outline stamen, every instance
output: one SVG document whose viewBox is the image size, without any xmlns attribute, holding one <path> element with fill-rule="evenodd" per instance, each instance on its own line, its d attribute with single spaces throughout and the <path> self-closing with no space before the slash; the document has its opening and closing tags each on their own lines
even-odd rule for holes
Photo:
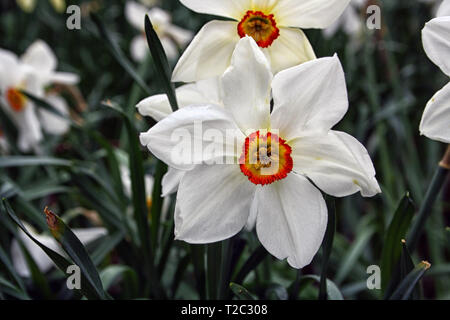
<svg viewBox="0 0 450 320">
<path fill-rule="evenodd" d="M 12 109 L 16 112 L 21 112 L 25 108 L 26 102 L 26 97 L 17 89 L 13 88 L 9 88 L 6 93 L 6 98 Z"/>
</svg>

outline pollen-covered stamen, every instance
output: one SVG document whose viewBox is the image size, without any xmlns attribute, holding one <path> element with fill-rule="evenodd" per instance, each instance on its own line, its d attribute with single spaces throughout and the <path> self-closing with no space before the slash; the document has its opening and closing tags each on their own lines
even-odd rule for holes
<svg viewBox="0 0 450 320">
<path fill-rule="evenodd" d="M 26 98 L 18 89 L 14 88 L 9 88 L 6 92 L 6 98 L 11 108 L 16 112 L 21 112 L 25 108 L 26 102 Z"/>
<path fill-rule="evenodd" d="M 247 35 L 252 37 L 260 47 L 265 48 L 269 47 L 279 36 L 280 32 L 276 24 L 273 14 L 267 15 L 260 11 L 247 11 L 246 15 L 242 19 L 238 25 L 238 33 L 241 38 Z"/>
<path fill-rule="evenodd" d="M 266 185 L 285 178 L 291 172 L 293 167 L 293 163 L 291 155 L 292 149 L 286 142 L 277 135 L 270 132 L 264 134 L 257 130 L 246 138 L 242 153 L 240 159 L 240 168 L 242 173 L 248 177 L 249 181 L 255 184 Z"/>
</svg>

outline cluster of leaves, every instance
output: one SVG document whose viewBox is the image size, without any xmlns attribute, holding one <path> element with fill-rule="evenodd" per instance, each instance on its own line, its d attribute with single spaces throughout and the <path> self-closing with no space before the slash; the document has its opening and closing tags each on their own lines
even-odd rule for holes
<svg viewBox="0 0 450 320">
<path fill-rule="evenodd" d="M 99 11 L 83 17 L 81 31 L 65 30 L 65 16 L 56 14 L 45 2 L 40 3 L 32 16 L 15 9 L 1 12 L 0 26 L 2 33 L 0 47 L 21 53 L 35 38 L 42 38 L 53 47 L 61 62 L 60 69 L 81 75 L 80 88 L 85 97 L 87 109 L 81 112 L 75 106 L 76 121 L 71 119 L 71 131 L 63 137 L 46 137 L 42 155 L 23 155 L 13 149 L 10 155 L 0 157 L 0 195 L 3 199 L 0 214 L 0 298 L 95 299 L 237 298 L 242 299 L 369 299 L 450 298 L 449 232 L 443 214 L 449 203 L 437 202 L 426 225 L 415 214 L 418 204 L 423 204 L 426 190 L 443 150 L 441 145 L 418 136 L 418 125 L 424 106 L 433 93 L 444 84 L 445 79 L 423 53 L 420 34 L 423 24 L 432 17 L 426 4 L 404 0 L 393 1 L 377 1 L 382 9 L 383 29 L 362 34 L 359 48 L 350 47 L 346 34 L 340 33 L 326 41 L 317 30 L 306 30 L 318 57 L 338 53 L 346 71 L 351 109 L 339 128 L 354 135 L 367 146 L 374 160 L 383 193 L 373 199 L 364 199 L 357 195 L 343 199 L 328 199 L 330 221 L 322 249 L 310 265 L 299 272 L 272 257 L 259 244 L 254 233 L 243 232 L 225 242 L 208 245 L 191 245 L 173 239 L 174 197 L 165 211 L 161 197 L 160 181 L 167 168 L 139 145 L 138 134 L 154 124 L 135 115 L 135 105 L 140 98 L 165 91 L 176 109 L 176 100 L 169 82 L 173 61 L 168 62 L 148 20 L 147 35 L 152 51 L 147 60 L 137 67 L 127 59 L 132 32 L 123 17 L 123 1 L 86 1 L 82 4 L 98 3 Z M 31 275 L 29 279 L 21 278 L 13 268 L 9 248 L 19 229 L 32 236 L 20 220 L 25 220 L 41 231 L 49 231 L 42 209 L 48 205 L 61 216 L 55 217 L 60 233 L 57 237 L 66 255 L 60 255 L 32 238 L 59 267 L 44 275 L 24 247 Z M 189 12 L 175 0 L 164 0 L 161 5 L 172 13 L 177 24 L 196 31 L 208 19 Z M 70 228 L 99 225 L 108 229 L 108 235 L 84 247 Z M 83 275 L 81 290 L 70 291 L 66 285 L 67 265 L 78 264 Z M 380 265 L 382 272 L 382 290 L 367 290 L 367 267 L 371 265 Z M 145 174 L 151 174 L 155 180 L 151 209 L 146 205 Z M 123 162 L 129 167 L 131 181 L 131 196 L 125 193 L 120 169 Z M 13 145 L 17 133 L 5 115 L 1 113 L 2 126 Z M 53 107 L 34 97 L 39 108 L 57 112 Z M 429 266 L 419 260 L 429 260 L 434 266 L 424 275 Z"/>
</svg>

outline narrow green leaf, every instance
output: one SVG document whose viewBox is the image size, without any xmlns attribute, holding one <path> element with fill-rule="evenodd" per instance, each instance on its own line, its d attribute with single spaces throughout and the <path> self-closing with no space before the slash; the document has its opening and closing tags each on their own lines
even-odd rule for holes
<svg viewBox="0 0 450 320">
<path fill-rule="evenodd" d="M 259 246 L 251 255 L 244 264 L 239 271 L 235 277 L 233 282 L 238 283 L 243 283 L 243 282 L 249 273 L 253 270 L 267 257 L 268 253 L 266 249 L 262 246 Z"/>
<path fill-rule="evenodd" d="M 382 251 L 381 266 L 382 288 L 386 288 L 389 281 L 393 274 L 395 266 L 397 266 L 401 253 L 400 241 L 406 236 L 406 233 L 410 225 L 415 209 L 414 203 L 410 197 L 409 193 L 407 193 L 400 202 L 398 206 L 391 222 L 388 228 L 385 238 Z"/>
<path fill-rule="evenodd" d="M 31 300 L 31 299 L 26 292 L 21 289 L 17 287 L 9 281 L 0 275 L 0 292 L 2 291 L 7 294 L 18 299 L 23 300 Z"/>
<path fill-rule="evenodd" d="M 2 247 L 0 245 L 0 261 L 5 267 L 7 271 L 17 284 L 22 292 L 26 292 L 25 286 L 21 278 L 17 273 L 14 268 L 12 262 L 5 251 L 4 251 Z"/>
<path fill-rule="evenodd" d="M 254 296 L 245 288 L 235 283 L 230 283 L 230 288 L 236 297 L 240 300 L 256 300 Z"/>
<path fill-rule="evenodd" d="M 47 157 L 25 156 L 2 156 L 0 159 L 0 168 L 14 167 L 33 166 L 55 166 L 70 167 L 73 165 L 72 161 L 62 159 Z"/>
<path fill-rule="evenodd" d="M 54 237 L 61 245 L 63 249 L 79 268 L 96 291 L 97 295 L 102 299 L 108 299 L 107 295 L 104 290 L 97 270 L 94 265 L 85 248 L 81 242 L 64 222 L 64 221 L 55 214 L 46 208 L 44 210 L 49 228 L 49 229 Z"/>
<path fill-rule="evenodd" d="M 322 267 L 320 283 L 319 292 L 319 300 L 327 300 L 327 271 L 329 259 L 332 249 L 334 236 L 336 229 L 336 214 L 335 199 L 330 199 L 326 202 L 328 202 L 328 223 L 324 239 L 322 246 Z"/>
<path fill-rule="evenodd" d="M 183 279 L 183 277 L 191 259 L 191 258 L 190 254 L 186 254 L 179 262 L 176 270 L 175 273 L 171 287 L 172 297 L 174 299 L 176 299 L 176 295 L 178 288 L 180 284 Z"/>
<path fill-rule="evenodd" d="M 426 222 L 432 211 L 432 208 L 446 180 L 449 170 L 443 167 L 438 166 L 430 184 L 416 219 L 414 220 L 413 225 L 410 232 L 407 237 L 407 245 L 410 252 L 414 252 Z"/>
<path fill-rule="evenodd" d="M 390 300 L 408 300 L 414 289 L 427 270 L 429 269 L 431 265 L 427 261 L 423 261 L 417 265 L 403 280 L 397 288 L 389 299 Z"/>
<path fill-rule="evenodd" d="M 327 299 L 330 300 L 343 300 L 343 298 L 342 294 L 335 283 L 329 279 L 328 278 L 326 282 L 327 288 Z M 311 281 L 317 282 L 320 286 L 320 281 L 321 281 L 320 277 L 315 275 L 305 275 L 301 277 L 300 281 L 300 285 L 304 285 L 306 282 Z"/>
<path fill-rule="evenodd" d="M 162 80 L 168 99 L 173 111 L 178 110 L 178 105 L 175 91 L 175 87 L 171 81 L 171 71 L 169 66 L 167 57 L 165 53 L 162 45 L 152 24 L 148 15 L 146 15 L 145 20 L 145 28 L 148 45 L 154 61 L 157 73 L 161 76 Z"/>
<path fill-rule="evenodd" d="M 161 161 L 159 159 L 156 164 L 156 167 L 154 175 L 154 183 L 152 193 L 152 203 L 150 211 L 151 219 L 152 243 L 154 247 L 154 251 L 158 247 L 159 233 L 161 221 L 161 215 L 163 208 L 163 203 L 164 199 L 161 197 L 162 191 L 162 181 L 163 177 L 167 171 L 167 165 Z"/>
<path fill-rule="evenodd" d="M 109 290 L 111 286 L 118 282 L 119 280 L 123 281 L 130 292 L 129 293 L 128 298 L 131 299 L 137 297 L 138 277 L 136 273 L 133 269 L 128 266 L 124 265 L 111 265 L 106 268 L 100 273 L 100 277 L 104 286 L 105 290 Z"/>
<path fill-rule="evenodd" d="M 191 251 L 191 256 L 194 268 L 194 274 L 196 282 L 196 288 L 201 300 L 206 299 L 206 292 L 205 288 L 206 280 L 205 275 L 206 277 L 205 270 L 205 246 L 203 245 L 192 244 L 189 246 Z"/>
<path fill-rule="evenodd" d="M 220 280 L 220 274 L 222 259 L 222 245 L 221 241 L 216 243 L 208 244 L 207 247 L 207 289 L 208 299 L 213 300 L 217 300 L 219 282 Z"/>
<path fill-rule="evenodd" d="M 3 207 L 7 214 L 18 227 L 37 245 L 43 250 L 62 272 L 66 275 L 66 272 L 69 266 L 73 265 L 73 263 L 68 261 L 68 260 L 56 252 L 41 243 L 29 233 L 12 209 L 7 201 L 3 198 Z M 97 291 L 86 277 L 85 273 L 83 271 L 81 274 L 81 287 L 80 291 L 89 299 L 102 299 L 102 296 L 98 295 Z"/>
<path fill-rule="evenodd" d="M 148 95 L 152 94 L 150 89 L 139 75 L 134 69 L 130 62 L 123 53 L 117 44 L 113 39 L 111 35 L 97 15 L 91 13 L 91 18 L 98 30 L 100 34 L 102 39 L 106 44 L 108 48 L 113 55 L 117 61 L 124 69 L 139 85 L 146 93 Z"/>
</svg>

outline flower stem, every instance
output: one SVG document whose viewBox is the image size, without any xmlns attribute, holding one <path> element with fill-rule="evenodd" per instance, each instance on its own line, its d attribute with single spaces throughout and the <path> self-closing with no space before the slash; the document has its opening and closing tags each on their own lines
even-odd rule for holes
<svg viewBox="0 0 450 320">
<path fill-rule="evenodd" d="M 331 254 L 334 236 L 336 229 L 336 215 L 335 200 L 330 198 L 327 202 L 328 208 L 328 223 L 326 232 L 324 240 L 322 246 L 323 258 L 321 275 L 320 279 L 319 294 L 319 300 L 327 300 L 327 273 L 329 258 Z"/>
<path fill-rule="evenodd" d="M 414 251 L 418 243 L 418 241 L 425 225 L 427 219 L 431 214 L 433 205 L 437 198 L 442 188 L 445 183 L 447 175 L 450 170 L 450 145 L 449 145 L 445 154 L 438 166 L 433 177 L 417 217 L 412 228 L 407 241 L 409 251 L 412 252 Z"/>
</svg>

